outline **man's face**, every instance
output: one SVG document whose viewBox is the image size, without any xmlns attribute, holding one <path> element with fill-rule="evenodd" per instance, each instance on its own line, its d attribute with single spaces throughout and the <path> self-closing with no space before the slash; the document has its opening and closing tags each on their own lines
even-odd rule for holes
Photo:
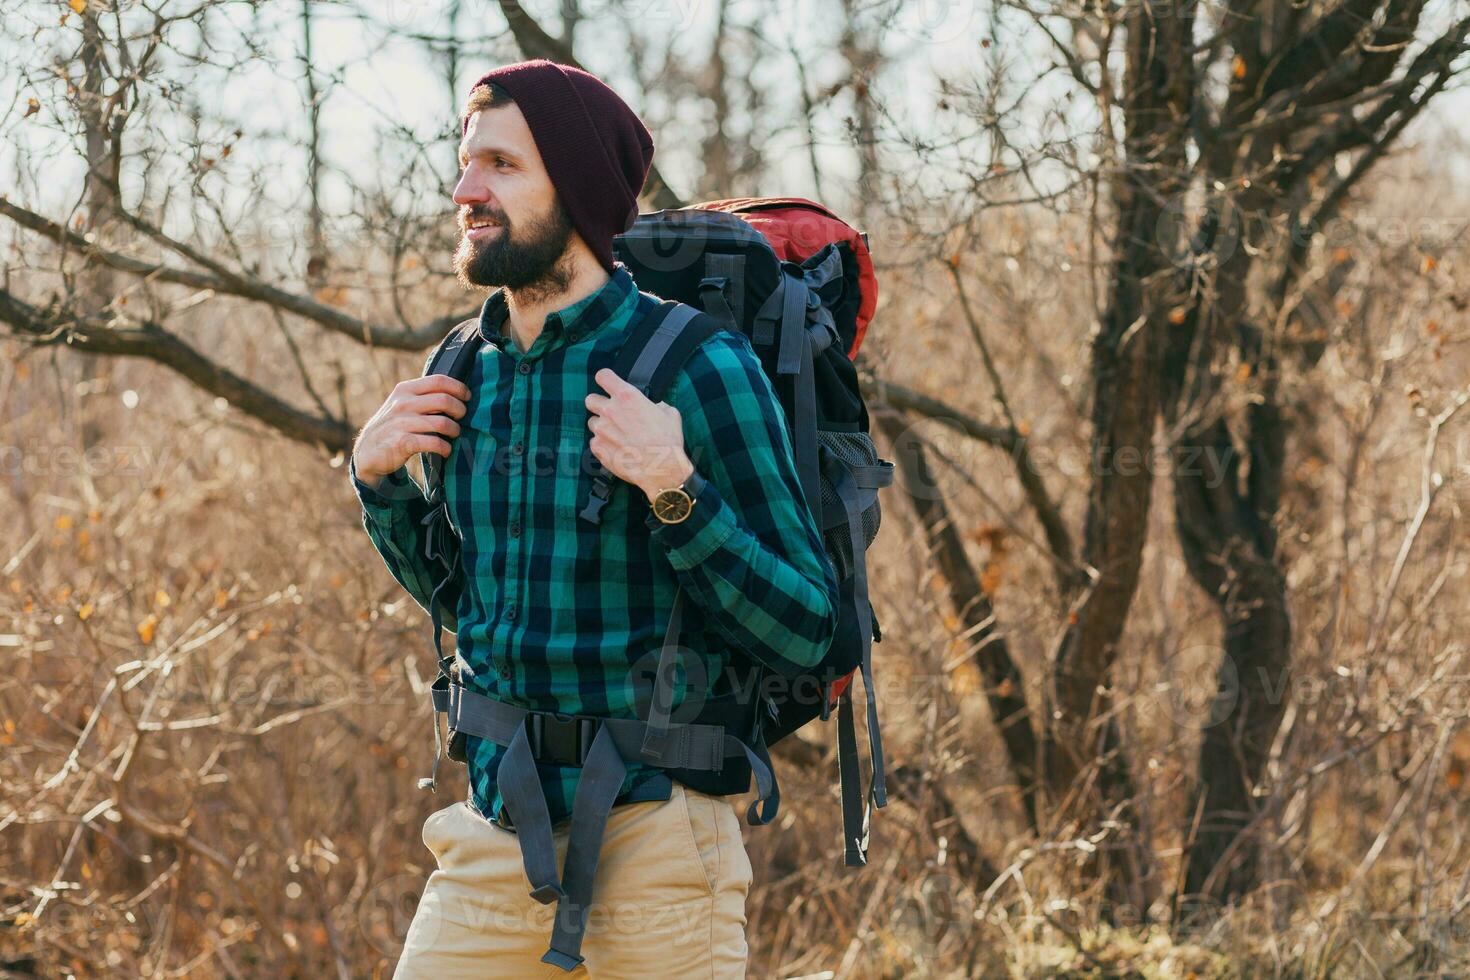
<svg viewBox="0 0 1470 980">
<path fill-rule="evenodd" d="M 503 286 L 516 291 L 541 288 L 553 293 L 564 287 L 571 274 L 558 263 L 567 250 L 574 229 L 557 195 L 520 108 L 512 104 L 472 113 L 459 152 L 462 173 L 453 194 L 460 237 L 454 260 L 455 275 L 466 288 Z"/>
</svg>

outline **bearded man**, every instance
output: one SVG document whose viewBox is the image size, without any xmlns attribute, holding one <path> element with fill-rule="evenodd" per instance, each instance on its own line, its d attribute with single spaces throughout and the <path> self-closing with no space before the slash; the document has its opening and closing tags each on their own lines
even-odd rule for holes
<svg viewBox="0 0 1470 980">
<path fill-rule="evenodd" d="M 644 719 L 648 692 L 633 680 L 658 650 L 682 589 L 682 654 L 693 666 L 675 701 L 698 698 L 737 661 L 791 676 L 821 660 L 836 630 L 838 588 L 797 474 L 781 408 L 749 341 L 737 331 L 717 331 L 695 348 L 661 402 L 653 402 L 609 368 L 632 328 L 658 304 L 613 257 L 613 237 L 631 226 L 655 147 L 645 125 L 609 87 L 577 68 L 539 60 L 497 68 L 475 82 L 462 112 L 461 175 L 453 194 L 460 237 L 453 266 L 467 289 L 494 288 L 480 311 L 481 346 L 465 385 L 439 374 L 400 381 L 356 439 L 350 470 L 370 537 L 400 585 L 455 632 L 458 682 L 486 705 L 526 723 L 505 739 L 466 737 L 469 798 L 429 814 L 422 835 L 435 860 L 394 977 L 745 977 L 745 901 L 753 874 L 730 795 L 745 791 L 751 774 L 713 794 L 687 785 L 656 760 L 614 748 L 603 722 Z M 429 504 L 404 465 L 421 451 L 444 457 L 444 498 L 456 532 L 457 582 L 423 556 Z M 587 440 L 598 461 L 626 485 L 593 523 L 577 519 L 588 476 L 574 464 Z M 685 502 L 671 515 L 649 505 L 672 494 Z M 573 741 L 546 736 L 565 731 L 575 718 Z"/>
</svg>

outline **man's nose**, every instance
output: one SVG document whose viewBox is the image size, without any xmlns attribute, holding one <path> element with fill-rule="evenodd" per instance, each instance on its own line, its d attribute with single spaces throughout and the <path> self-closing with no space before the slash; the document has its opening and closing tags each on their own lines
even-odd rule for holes
<svg viewBox="0 0 1470 980">
<path fill-rule="evenodd" d="M 491 200 L 488 186 L 473 173 L 473 167 L 463 173 L 457 182 L 452 195 L 453 202 L 462 206 L 474 203 L 485 203 Z"/>
</svg>

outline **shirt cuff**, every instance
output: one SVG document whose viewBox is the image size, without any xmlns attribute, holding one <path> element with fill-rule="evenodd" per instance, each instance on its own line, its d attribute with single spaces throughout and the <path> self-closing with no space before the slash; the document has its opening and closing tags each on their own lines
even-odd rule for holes
<svg viewBox="0 0 1470 980">
<path fill-rule="evenodd" d="M 409 475 L 406 466 L 402 467 L 383 478 L 376 489 L 369 487 L 357 475 L 354 456 L 349 463 L 349 471 L 355 492 L 364 511 L 371 517 L 385 519 L 402 507 L 403 503 L 416 497 L 422 497 L 422 493 Z"/>
<path fill-rule="evenodd" d="M 702 562 L 718 549 L 736 529 L 734 515 L 713 486 L 702 479 L 702 486 L 695 495 L 695 501 L 687 518 L 679 523 L 667 524 L 659 520 L 650 509 L 645 516 L 645 523 L 650 529 L 653 539 L 664 547 L 671 564 L 677 570 L 687 569 Z"/>
</svg>

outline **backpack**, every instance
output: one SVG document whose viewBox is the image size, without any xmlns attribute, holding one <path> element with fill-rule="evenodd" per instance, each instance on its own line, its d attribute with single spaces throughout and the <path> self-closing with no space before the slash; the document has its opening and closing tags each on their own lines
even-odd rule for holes
<svg viewBox="0 0 1470 980">
<path fill-rule="evenodd" d="M 893 482 L 893 463 L 878 458 L 853 362 L 876 306 L 877 283 L 866 237 L 814 202 L 794 197 L 719 201 L 640 215 L 631 229 L 614 239 L 614 255 L 629 269 L 639 289 L 665 300 L 632 329 L 612 368 L 654 401 L 661 399 L 687 357 L 712 331 L 737 330 L 749 337 L 783 409 L 804 494 L 840 586 L 837 634 L 822 661 L 794 679 L 780 678 L 750 658 L 747 677 L 727 695 L 708 697 L 694 723 L 724 724 L 749 735 L 745 740 L 769 769 L 768 748 L 814 720 L 837 716 L 839 785 L 841 791 L 845 864 L 867 864 L 869 807 L 887 803 L 884 759 L 872 672 L 871 643 L 881 641 L 881 629 L 869 601 L 865 555 L 880 526 L 879 491 Z M 465 382 L 482 340 L 476 317 L 458 325 L 430 356 L 424 374 L 443 373 Z M 452 533 L 442 495 L 444 458 L 423 452 L 422 460 L 431 510 L 425 552 L 456 576 L 443 535 Z M 682 590 L 677 598 L 655 675 L 648 720 L 650 730 L 667 730 L 682 606 Z M 582 465 L 595 475 L 586 499 L 578 501 L 578 519 L 597 523 L 602 509 L 621 484 L 584 446 Z M 852 689 L 855 676 L 865 683 L 870 769 L 868 792 L 862 791 Z M 712 780 L 709 773 L 670 770 L 673 777 L 705 792 L 730 793 L 729 781 Z M 773 785 L 767 807 L 747 814 L 752 825 L 774 820 L 780 799 Z M 451 729 L 448 756 L 463 763 L 463 737 Z M 437 601 L 431 601 L 436 648 L 440 631 Z M 439 688 L 449 683 L 441 650 Z"/>
</svg>

